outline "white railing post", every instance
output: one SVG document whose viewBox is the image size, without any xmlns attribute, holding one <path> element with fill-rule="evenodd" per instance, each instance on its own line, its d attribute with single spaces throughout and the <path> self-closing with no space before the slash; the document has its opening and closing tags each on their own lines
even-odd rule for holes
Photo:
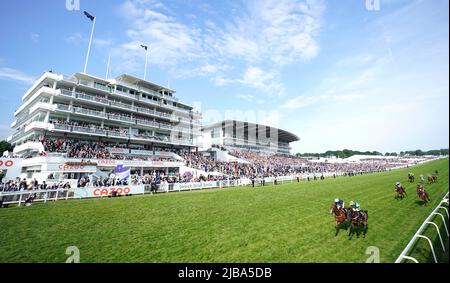
<svg viewBox="0 0 450 283">
<path fill-rule="evenodd" d="M 427 237 L 422 235 L 418 235 L 417 237 L 423 238 L 427 240 L 429 244 L 432 251 L 433 256 L 436 264 L 437 263 L 438 263 L 435 253 L 431 240 Z"/>
<path fill-rule="evenodd" d="M 447 208 L 441 205 L 440 204 L 439 209 L 444 209 L 446 212 L 448 219 L 449 217 L 449 213 Z"/>
<path fill-rule="evenodd" d="M 443 243 L 440 233 L 439 228 L 435 223 L 431 221 L 431 218 L 436 215 L 440 215 L 443 221 L 446 232 L 448 236 L 449 234 L 445 220 L 445 218 L 442 214 L 437 212 L 440 208 L 442 208 L 441 204 L 444 203 L 442 202 L 447 203 L 446 199 L 448 198 L 449 193 L 447 192 L 443 199 L 436 208 L 432 211 L 419 228 L 412 238 L 408 244 L 396 260 L 395 263 L 400 263 L 404 257 L 405 258 L 415 261 L 413 262 L 417 262 L 418 261 L 411 257 L 407 257 L 406 254 L 412 246 L 417 238 L 422 238 L 426 239 L 429 243 L 432 250 L 433 256 L 436 263 L 438 261 L 437 260 L 431 240 L 427 237 L 420 234 L 428 224 L 432 224 L 437 228 L 439 237 L 440 237 L 441 243 L 442 245 Z M 444 250 L 445 250 L 444 244 L 443 246 Z"/>
<path fill-rule="evenodd" d="M 19 196 L 18 206 L 21 206 L 22 196 L 23 196 L 22 191 Z"/>
<path fill-rule="evenodd" d="M 440 215 L 443 221 L 444 226 L 448 236 L 449 236 L 449 232 L 446 224 L 446 222 L 444 217 L 441 213 L 437 212 L 432 213 L 435 215 Z"/>
<path fill-rule="evenodd" d="M 419 263 L 415 258 L 408 256 L 403 256 L 404 259 L 408 259 L 414 262 L 415 263 Z"/>
<path fill-rule="evenodd" d="M 445 252 L 445 248 L 442 237 L 441 236 L 440 231 L 436 223 L 429 221 L 427 221 L 428 224 L 432 224 L 436 229 L 441 243 L 443 251 Z"/>
</svg>

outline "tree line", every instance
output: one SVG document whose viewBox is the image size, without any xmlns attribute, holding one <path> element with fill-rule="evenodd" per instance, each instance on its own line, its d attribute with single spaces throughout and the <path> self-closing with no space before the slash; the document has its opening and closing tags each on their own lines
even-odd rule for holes
<svg viewBox="0 0 450 283">
<path fill-rule="evenodd" d="M 297 153 L 296 156 L 299 157 L 326 157 L 335 156 L 339 158 L 346 158 L 350 157 L 354 155 L 363 155 L 386 156 L 415 156 L 434 155 L 432 156 L 449 155 L 449 149 L 443 149 L 423 151 L 419 149 L 411 151 L 391 152 L 382 153 L 377 151 L 361 151 L 345 149 L 343 150 L 330 150 L 323 153 Z"/>
</svg>

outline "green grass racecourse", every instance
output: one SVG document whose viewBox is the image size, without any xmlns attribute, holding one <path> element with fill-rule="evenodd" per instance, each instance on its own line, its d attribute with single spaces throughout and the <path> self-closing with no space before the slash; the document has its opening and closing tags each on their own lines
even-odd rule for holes
<svg viewBox="0 0 450 283">
<path fill-rule="evenodd" d="M 360 176 L 286 184 L 261 188 L 242 188 L 220 189 L 104 199 L 94 199 L 61 201 L 27 207 L 15 207 L 0 209 L 0 262 L 65 262 L 67 256 L 65 252 L 68 245 L 80 248 L 80 262 L 366 262 L 366 247 L 375 246 L 380 250 L 381 262 L 394 262 L 420 225 L 448 190 L 448 158 L 407 169 Z M 353 237 L 350 241 L 344 229 L 335 238 L 334 219 L 329 213 L 329 205 L 336 196 L 342 198 L 348 203 L 351 199 L 358 200 L 369 213 L 369 229 L 366 239 Z M 407 182 L 407 171 L 413 171 L 415 175 L 431 173 L 439 169 L 439 181 L 432 185 L 425 185 L 433 201 L 426 206 L 418 204 L 414 185 Z M 411 253 L 421 261 L 432 261 L 431 254 L 426 242 L 422 238 Z M 407 187 L 408 197 L 402 200 L 394 200 L 393 186 L 398 179 Z M 441 252 L 438 241 L 435 246 L 440 260 L 449 257 Z M 436 241 L 436 233 L 429 228 L 426 232 Z M 438 218 L 436 222 L 442 225 L 442 221 Z"/>
</svg>

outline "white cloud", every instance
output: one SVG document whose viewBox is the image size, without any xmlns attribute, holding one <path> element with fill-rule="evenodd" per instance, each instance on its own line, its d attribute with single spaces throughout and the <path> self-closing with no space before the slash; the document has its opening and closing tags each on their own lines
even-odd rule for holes
<svg viewBox="0 0 450 283">
<path fill-rule="evenodd" d="M 250 102 L 254 100 L 254 96 L 250 94 L 237 94 L 236 96 L 241 99 L 246 100 L 244 101 Z"/>
<path fill-rule="evenodd" d="M 272 72 L 266 72 L 261 69 L 257 67 L 249 67 L 244 73 L 243 77 L 239 82 L 245 85 L 255 88 L 260 89 L 267 93 L 271 94 L 275 94 L 280 96 L 284 94 L 284 90 L 283 88 L 276 78 L 276 74 Z"/>
<path fill-rule="evenodd" d="M 321 24 L 321 19 L 325 6 L 322 0 L 313 1 L 309 0 L 254 0 L 242 3 L 238 10 L 235 3 L 230 4 L 233 9 L 225 20 L 217 17 L 217 13 L 208 9 L 209 5 L 200 5 L 197 10 L 210 18 L 194 17 L 196 13 L 190 13 L 188 24 L 158 1 L 129 0 L 121 6 L 122 13 L 131 26 L 127 32 L 130 41 L 121 45 L 116 52 L 127 63 L 119 68 L 132 68 L 125 71 L 136 71 L 143 63 L 144 52 L 140 52 L 134 47 L 140 43 L 148 43 L 150 50 L 149 63 L 171 71 L 177 76 L 209 76 L 215 85 L 241 84 L 259 89 L 265 93 L 281 95 L 284 91 L 279 78 L 283 66 L 294 62 L 308 60 L 316 57 L 320 49 L 317 42 Z M 256 66 L 260 67 L 248 67 L 241 78 L 236 77 L 236 66 Z M 217 68 L 224 65 L 231 68 Z M 257 74 L 263 75 L 257 78 Z"/>
<path fill-rule="evenodd" d="M 93 44 L 97 47 L 104 47 L 111 46 L 113 42 L 111 39 L 104 39 L 98 38 L 94 38 L 93 40 Z"/>
<path fill-rule="evenodd" d="M 34 77 L 24 73 L 21 71 L 15 69 L 4 67 L 0 67 L 0 79 L 11 80 L 20 82 L 28 85 L 32 85 L 36 79 Z"/>
<path fill-rule="evenodd" d="M 32 42 L 37 43 L 39 41 L 40 35 L 36 33 L 32 32 L 31 34 L 30 32 L 30 37 L 31 41 L 34 41 Z"/>
<path fill-rule="evenodd" d="M 78 32 L 77 32 L 68 36 L 65 40 L 67 44 L 74 45 L 78 45 L 85 42 L 86 40 L 82 34 Z"/>
</svg>

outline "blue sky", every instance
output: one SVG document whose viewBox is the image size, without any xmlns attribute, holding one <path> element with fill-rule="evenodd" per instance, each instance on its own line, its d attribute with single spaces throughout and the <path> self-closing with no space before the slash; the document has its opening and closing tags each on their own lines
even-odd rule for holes
<svg viewBox="0 0 450 283">
<path fill-rule="evenodd" d="M 201 1 L 113 0 L 79 1 L 80 10 L 67 9 L 65 0 L 16 0 L 2 3 L 0 22 L 0 100 L 3 110 L 0 119 L 0 140 L 11 133 L 9 126 L 25 92 L 36 78 L 49 69 L 67 75 L 83 70 L 91 24 L 83 14 L 84 9 L 97 17 L 93 45 L 87 72 L 105 78 L 108 55 L 111 54 L 111 76 L 127 73 L 143 78 L 145 53 L 140 44 L 148 44 L 150 51 L 147 79 L 176 89 L 180 99 L 193 105 L 204 113 L 205 123 L 234 118 L 269 124 L 294 132 L 302 139 L 293 145 L 293 152 L 312 152 L 346 148 L 364 150 L 393 151 L 423 149 L 449 148 L 449 80 L 449 17 L 447 0 L 380 0 L 380 9 L 367 9 L 365 0 L 314 1 L 304 0 Z"/>
</svg>

